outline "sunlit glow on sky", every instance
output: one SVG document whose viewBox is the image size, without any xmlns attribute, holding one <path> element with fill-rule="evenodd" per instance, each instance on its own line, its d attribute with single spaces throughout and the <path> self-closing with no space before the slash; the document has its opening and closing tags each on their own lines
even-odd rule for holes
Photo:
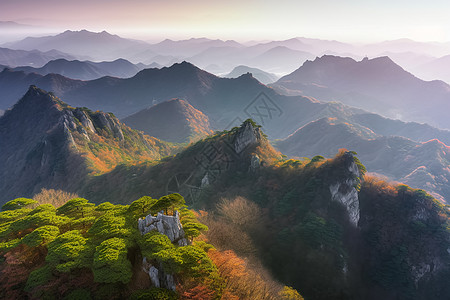
<svg viewBox="0 0 450 300">
<path fill-rule="evenodd" d="M 386 0 L 369 1 L 363 0 L 276 0 L 229 0 L 225 1 L 207 0 L 81 0 L 74 1 L 57 0 L 0 0 L 0 21 L 14 21 L 60 31 L 68 29 L 75 30 L 85 29 L 93 31 L 107 30 L 112 33 L 130 37 L 148 39 L 204 37 L 225 39 L 248 40 L 283 39 L 300 36 L 339 40 L 351 42 L 365 42 L 404 38 L 409 38 L 421 41 L 450 41 L 450 2 L 439 0 L 424 1 Z"/>
</svg>

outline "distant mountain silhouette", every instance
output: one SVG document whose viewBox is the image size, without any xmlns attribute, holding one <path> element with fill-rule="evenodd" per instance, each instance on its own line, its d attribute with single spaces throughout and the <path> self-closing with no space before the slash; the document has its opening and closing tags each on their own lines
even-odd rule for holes
<svg viewBox="0 0 450 300">
<path fill-rule="evenodd" d="M 124 123 L 135 129 L 144 131 L 147 134 L 168 142 L 182 143 L 195 141 L 212 133 L 209 122 L 208 117 L 185 101 L 180 99 L 173 99 L 171 100 L 162 102 L 123 119 Z"/>
<path fill-rule="evenodd" d="M 363 123 L 370 121 L 370 117 L 357 118 L 357 114 L 367 114 L 367 112 L 336 103 L 321 103 L 311 98 L 299 96 L 284 96 L 277 93 L 272 89 L 262 84 L 249 74 L 245 74 L 235 79 L 220 78 L 202 70 L 189 63 L 185 62 L 160 69 L 144 69 L 132 78 L 124 79 L 108 77 L 90 81 L 73 80 L 56 74 L 42 75 L 6 70 L 0 73 L 0 87 L 2 94 L 0 101 L 0 109 L 7 109 L 19 99 L 31 84 L 53 92 L 73 106 L 81 107 L 85 106 L 97 110 L 110 111 L 123 118 L 155 104 L 174 98 L 182 98 L 209 117 L 212 130 L 221 130 L 235 126 L 247 118 L 252 118 L 261 125 L 271 139 L 284 138 L 309 122 L 325 117 L 335 117 L 352 124 L 362 124 L 362 126 L 382 131 L 378 134 L 387 134 L 402 135 L 418 141 L 426 141 L 437 137 L 447 143 L 449 139 L 447 131 L 440 131 L 430 126 L 411 123 L 406 125 L 374 115 L 372 124 Z M 385 128 L 383 124 L 392 124 Z"/>
<path fill-rule="evenodd" d="M 339 115 L 349 116 L 358 111 L 339 104 L 323 104 L 309 98 L 299 96 L 289 97 L 278 94 L 272 89 L 262 84 L 249 74 L 245 74 L 235 79 L 221 78 L 204 71 L 187 62 L 183 62 L 172 66 L 159 69 L 147 69 L 143 70 L 131 78 L 125 79 L 106 77 L 90 81 L 73 80 L 56 74 L 42 75 L 6 70 L 0 73 L 0 87 L 4 92 L 4 96 L 0 100 L 0 109 L 6 109 L 22 96 L 27 87 L 32 84 L 51 91 L 71 105 L 79 107 L 89 107 L 95 110 L 111 111 L 121 118 L 131 115 L 154 104 L 174 98 L 184 99 L 208 116 L 213 130 L 221 130 L 235 126 L 249 118 L 254 118 L 256 122 L 264 126 L 264 130 L 271 138 L 284 138 L 301 126 L 320 117 Z"/>
<path fill-rule="evenodd" d="M 57 59 L 49 62 L 41 68 L 25 67 L 18 67 L 13 69 L 17 71 L 23 71 L 27 73 L 35 73 L 43 75 L 54 73 L 62 75 L 73 79 L 90 80 L 106 76 L 110 76 L 122 78 L 126 78 L 134 76 L 138 72 L 144 68 L 133 64 L 126 60 L 120 59 L 109 62 L 99 62 L 99 63 L 88 61 L 82 61 L 74 60 L 70 61 L 65 59 Z"/>
<path fill-rule="evenodd" d="M 313 61 L 307 61 L 300 68 L 276 82 L 273 87 L 285 93 L 311 96 L 324 101 L 340 101 L 346 104 L 358 107 L 390 117 L 399 118 L 403 120 L 425 122 L 438 127 L 450 129 L 450 122 L 447 113 L 450 109 L 450 86 L 441 81 L 435 81 L 427 82 L 419 79 L 404 70 L 387 57 L 381 57 L 373 59 L 364 59 L 358 62 L 353 59 L 326 55 Z"/>
<path fill-rule="evenodd" d="M 0 64 L 11 67 L 22 66 L 30 66 L 39 68 L 47 63 L 52 60 L 59 59 L 66 59 L 71 60 L 75 59 L 75 57 L 65 53 L 58 51 L 54 50 L 43 52 L 36 50 L 27 51 L 23 50 L 14 50 L 6 48 L 0 48 Z"/>
<path fill-rule="evenodd" d="M 412 69 L 414 73 L 421 78 L 425 80 L 434 80 L 439 79 L 445 81 L 446 83 L 450 83 L 450 54 L 442 57 L 430 60 L 420 65 L 416 65 L 415 69 Z"/>
<path fill-rule="evenodd" d="M 282 153 L 293 156 L 308 157 L 319 155 L 331 157 L 341 148 L 349 149 L 357 152 L 361 161 L 367 168 L 369 172 L 374 172 L 385 176 L 392 180 L 403 182 L 413 187 L 427 190 L 442 201 L 450 201 L 450 188 L 448 184 L 450 177 L 449 163 L 450 159 L 450 147 L 435 139 L 421 143 L 402 137 L 394 136 L 368 135 L 369 129 L 342 122 L 332 118 L 323 118 L 306 125 L 284 140 L 278 142 L 277 147 Z"/>
<path fill-rule="evenodd" d="M 20 41 L 8 44 L 8 47 L 14 49 L 31 50 L 36 49 L 42 51 L 48 51 L 53 49 L 79 56 L 86 56 L 100 60 L 113 60 L 119 57 L 125 57 L 130 50 L 137 51 L 145 48 L 148 44 L 138 41 L 122 38 L 116 35 L 112 35 L 105 31 L 96 33 L 85 30 L 77 31 L 72 31 L 68 30 L 55 36 L 35 37 L 28 37 Z"/>
<path fill-rule="evenodd" d="M 272 83 L 278 80 L 278 76 L 274 74 L 267 72 L 257 68 L 248 67 L 248 66 L 241 65 L 236 67 L 228 74 L 223 76 L 223 77 L 230 78 L 236 78 L 242 75 L 247 73 L 251 73 L 253 77 L 257 79 L 259 81 L 264 84 L 267 84 Z"/>
<path fill-rule="evenodd" d="M 272 48 L 250 60 L 251 64 L 258 67 L 271 72 L 280 72 L 285 74 L 290 71 L 294 70 L 306 60 L 314 58 L 314 55 L 308 52 L 298 50 L 294 50 L 284 46 L 278 46 L 273 48 Z"/>
</svg>

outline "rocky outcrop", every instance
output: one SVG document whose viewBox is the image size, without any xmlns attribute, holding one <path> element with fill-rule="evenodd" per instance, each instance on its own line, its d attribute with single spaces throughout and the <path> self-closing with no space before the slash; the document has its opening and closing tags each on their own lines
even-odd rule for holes
<svg viewBox="0 0 450 300">
<path fill-rule="evenodd" d="M 257 144 L 261 139 L 261 132 L 259 127 L 254 127 L 251 122 L 247 121 L 238 129 L 238 130 L 235 137 L 234 144 L 234 149 L 237 154 L 240 154 L 243 150 L 247 148 L 248 146 Z"/>
<path fill-rule="evenodd" d="M 92 133 L 96 133 L 95 127 L 94 126 L 91 120 L 85 112 L 79 108 L 78 108 L 74 110 L 74 116 L 79 120 L 83 127 L 89 129 Z"/>
<path fill-rule="evenodd" d="M 207 186 L 211 183 L 209 181 L 209 177 L 208 173 L 205 173 L 205 174 L 201 181 L 201 186 L 202 188 Z"/>
<path fill-rule="evenodd" d="M 162 234 L 166 235 L 170 239 L 172 243 L 176 243 L 180 246 L 184 246 L 188 244 L 185 235 L 184 231 L 180 222 L 178 210 L 177 212 L 176 210 L 174 216 L 165 215 L 161 212 L 158 213 L 156 217 L 149 215 L 143 219 L 139 219 L 138 223 L 138 227 L 140 231 L 143 235 L 151 231 L 155 230 Z"/>
<path fill-rule="evenodd" d="M 188 241 L 185 236 L 185 234 L 179 219 L 179 214 L 176 210 L 174 216 L 165 215 L 161 212 L 158 213 L 156 217 L 149 215 L 144 218 L 138 220 L 138 228 L 142 235 L 152 231 L 156 231 L 167 236 L 171 242 L 176 244 L 179 246 L 184 246 L 188 245 Z M 144 272 L 148 273 L 153 286 L 166 288 L 175 291 L 175 281 L 172 274 L 166 274 L 161 264 L 154 262 L 152 265 L 144 256 L 142 264 Z"/>
<path fill-rule="evenodd" d="M 105 128 L 109 129 L 114 136 L 114 137 L 119 139 L 120 141 L 124 141 L 124 136 L 122 130 L 118 121 L 109 114 L 103 112 L 99 112 L 95 114 L 95 119 L 97 127 L 101 128 Z"/>
<path fill-rule="evenodd" d="M 360 210 L 357 186 L 360 180 L 362 180 L 360 172 L 354 160 L 353 154 L 351 152 L 347 152 L 344 154 L 344 158 L 348 164 L 347 168 L 349 172 L 349 176 L 347 178 L 343 178 L 335 183 L 330 185 L 329 188 L 331 194 L 331 198 L 333 201 L 337 201 L 341 203 L 346 207 L 350 221 L 354 226 L 358 226 L 358 224 L 360 217 Z"/>
<path fill-rule="evenodd" d="M 176 290 L 176 287 L 174 278 L 172 274 L 167 274 L 162 271 L 163 270 L 161 265 L 156 266 L 149 262 L 148 262 L 146 258 L 144 256 L 142 264 L 142 269 L 145 273 L 149 274 L 150 280 L 153 286 L 159 288 L 165 288 L 174 291 Z"/>
<path fill-rule="evenodd" d="M 252 154 L 251 158 L 250 163 L 249 171 L 254 172 L 255 172 L 259 169 L 261 165 L 261 161 L 258 155 L 256 154 Z"/>
</svg>

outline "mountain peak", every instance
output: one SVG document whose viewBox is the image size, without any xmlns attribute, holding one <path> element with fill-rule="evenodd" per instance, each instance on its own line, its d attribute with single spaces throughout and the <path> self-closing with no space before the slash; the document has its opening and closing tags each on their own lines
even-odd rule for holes
<svg viewBox="0 0 450 300">
<path fill-rule="evenodd" d="M 39 109 L 44 108 L 49 105 L 59 104 L 57 98 L 53 96 L 53 94 L 45 91 L 39 88 L 34 85 L 31 85 L 25 95 L 16 103 L 14 107 L 19 106 L 31 104 L 32 105 Z"/>
<path fill-rule="evenodd" d="M 186 101 L 178 98 L 176 98 L 159 103 L 146 109 L 140 111 L 122 120 L 127 124 L 136 129 L 141 130 L 150 135 L 166 141 L 179 143 L 195 141 L 207 135 L 212 133 L 208 117 L 200 111 L 196 109 Z M 167 124 L 168 119 L 173 120 Z"/>
</svg>

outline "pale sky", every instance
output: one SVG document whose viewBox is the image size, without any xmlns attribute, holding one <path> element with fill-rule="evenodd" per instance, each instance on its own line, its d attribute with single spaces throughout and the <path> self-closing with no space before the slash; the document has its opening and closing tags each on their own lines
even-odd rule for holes
<svg viewBox="0 0 450 300">
<path fill-rule="evenodd" d="M 16 22 L 52 28 L 61 31 L 68 29 L 75 30 L 85 29 L 93 31 L 105 30 L 127 37 L 150 39 L 203 37 L 240 40 L 286 39 L 299 36 L 355 42 L 367 42 L 405 38 L 423 41 L 450 41 L 450 1 L 438 0 L 294 0 L 221 0 L 89 0 L 0 0 L 0 21 L 16 21 Z"/>
</svg>

